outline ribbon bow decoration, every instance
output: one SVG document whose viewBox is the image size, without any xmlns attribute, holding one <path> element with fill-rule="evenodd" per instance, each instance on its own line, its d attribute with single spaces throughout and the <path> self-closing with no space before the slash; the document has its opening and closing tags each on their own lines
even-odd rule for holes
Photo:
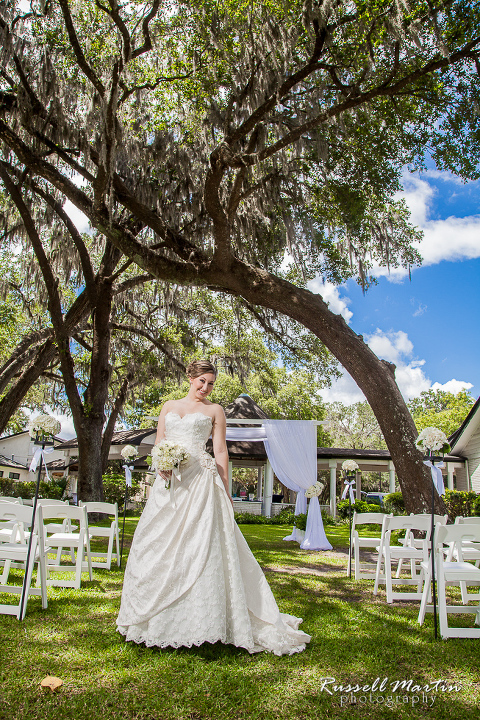
<svg viewBox="0 0 480 720">
<path fill-rule="evenodd" d="M 127 464 L 122 466 L 124 468 L 125 472 L 126 486 L 131 488 L 132 484 L 132 474 L 131 474 L 134 468 L 134 466 L 128 466 Z"/>
<path fill-rule="evenodd" d="M 53 452 L 55 448 L 53 446 L 45 448 L 37 447 L 35 451 L 28 471 L 33 473 L 36 471 L 40 458 L 42 458 L 45 469 L 46 478 L 50 481 L 50 477 L 48 471 L 47 464 L 45 458 L 45 454 L 49 454 Z"/>
<path fill-rule="evenodd" d="M 354 503 L 355 501 L 353 491 L 353 486 L 355 485 L 356 479 L 354 478 L 350 480 L 347 477 L 344 482 L 345 487 L 344 488 L 341 499 L 345 499 L 347 495 L 347 493 L 349 493 L 349 497 L 351 502 Z"/>
<path fill-rule="evenodd" d="M 445 467 L 444 462 L 433 463 L 429 460 L 424 461 L 424 465 L 431 469 L 431 474 L 433 483 L 437 491 L 438 495 L 442 496 L 445 495 L 445 490 L 442 472 L 441 473 L 441 468 Z"/>
</svg>

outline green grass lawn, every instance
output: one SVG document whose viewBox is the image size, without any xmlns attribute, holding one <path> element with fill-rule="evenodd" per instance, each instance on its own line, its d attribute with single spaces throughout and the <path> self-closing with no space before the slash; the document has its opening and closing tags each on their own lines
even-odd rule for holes
<svg viewBox="0 0 480 720">
<path fill-rule="evenodd" d="M 283 526 L 245 525 L 241 529 L 264 570 L 281 610 L 304 618 L 302 629 L 312 635 L 312 641 L 304 653 L 283 658 L 264 653 L 252 656 L 242 650 L 220 644 L 188 649 L 150 649 L 125 642 L 114 628 L 121 595 L 123 573 L 118 570 L 94 570 L 94 581 L 83 580 L 81 591 L 49 588 L 47 610 L 41 611 L 39 598 L 30 598 L 25 622 L 20 623 L 13 617 L 0 615 L 1 653 L 0 719 L 83 720 L 100 717 L 105 720 L 258 720 L 309 720 L 313 718 L 392 718 L 478 719 L 480 692 L 479 671 L 480 643 L 476 640 L 434 641 L 431 615 L 423 627 L 417 625 L 418 603 L 385 604 L 383 591 L 374 599 L 372 581 L 350 582 L 345 574 L 348 526 L 327 527 L 327 534 L 335 549 L 330 553 L 312 553 L 300 550 L 298 544 L 281 540 L 291 529 Z M 349 692 L 321 690 L 328 677 L 338 685 L 370 685 L 378 678 L 386 683 L 386 690 L 356 692 L 356 704 Z M 440 680 L 460 690 L 427 692 L 392 689 L 391 683 L 404 680 L 422 687 Z M 39 683 L 47 674 L 62 678 L 64 685 L 57 693 L 40 689 Z M 137 520 L 127 519 L 127 549 Z"/>
</svg>

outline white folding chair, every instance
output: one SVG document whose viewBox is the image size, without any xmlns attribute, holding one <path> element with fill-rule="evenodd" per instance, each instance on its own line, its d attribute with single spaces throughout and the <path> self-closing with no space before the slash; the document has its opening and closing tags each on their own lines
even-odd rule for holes
<svg viewBox="0 0 480 720">
<path fill-rule="evenodd" d="M 108 545 L 106 554 L 103 552 L 91 551 L 92 558 L 97 558 L 97 560 L 92 560 L 92 567 L 111 569 L 112 558 L 116 560 L 118 566 L 120 566 L 119 525 L 118 520 L 118 507 L 117 503 L 111 503 L 90 501 L 85 503 L 81 502 L 79 504 L 85 508 L 87 515 L 87 521 L 89 513 L 100 513 L 114 517 L 109 527 L 105 527 L 88 524 L 88 531 L 89 541 L 96 537 L 108 538 Z M 113 554 L 113 547 L 114 539 L 116 544 L 116 552 Z"/>
<path fill-rule="evenodd" d="M 378 524 L 381 527 L 386 514 L 381 512 L 375 513 L 359 513 L 355 511 L 352 522 L 352 532 L 351 553 L 349 556 L 347 568 L 347 574 L 350 574 L 350 569 L 353 555 L 355 576 L 355 580 L 362 579 L 374 579 L 377 562 L 368 562 L 360 560 L 360 549 L 365 548 L 376 553 L 380 541 L 379 537 L 364 537 L 359 535 L 358 531 L 358 527 L 362 525 Z"/>
<path fill-rule="evenodd" d="M 80 507 L 58 504 L 56 505 L 39 505 L 38 510 L 38 522 L 48 526 L 50 520 L 73 520 L 79 523 L 78 532 L 70 531 L 57 532 L 44 538 L 44 558 L 47 582 L 47 586 L 69 587 L 80 588 L 82 571 L 88 571 L 90 580 L 92 580 L 92 570 L 89 541 L 87 529 L 87 522 L 85 509 Z M 63 546 L 77 551 L 74 568 L 61 562 Z M 67 572 L 72 570 L 76 573 L 74 580 L 67 580 L 49 577 L 51 572 Z M 56 561 L 48 559 L 48 553 L 56 552 Z"/>
<path fill-rule="evenodd" d="M 379 552 L 375 579 L 374 595 L 377 595 L 379 583 L 384 583 L 386 587 L 387 603 L 391 603 L 395 600 L 402 600 L 421 599 L 424 571 L 421 565 L 417 574 L 416 564 L 428 560 L 428 546 L 430 538 L 431 524 L 431 517 L 427 515 L 385 517 L 382 530 L 382 537 L 378 548 Z M 409 560 L 411 568 L 411 577 L 392 577 L 392 564 L 401 560 Z M 401 530 L 410 531 L 410 543 L 401 545 L 392 544 L 391 532 Z M 393 585 L 400 585 L 417 586 L 416 592 L 393 592 Z M 422 531 L 425 535 L 421 542 L 421 547 L 415 547 L 413 531 Z M 382 575 L 382 565 L 385 570 Z"/>
<path fill-rule="evenodd" d="M 49 523 L 44 525 L 44 531 L 47 536 L 54 533 L 71 532 L 75 532 L 79 529 L 77 525 L 72 526 L 71 519 L 67 518 L 60 523 Z M 37 502 L 37 506 L 54 505 L 69 505 L 69 500 L 63 500 L 44 498 L 38 498 Z M 70 547 L 70 555 L 73 563 L 75 564 L 75 547 Z M 61 561 L 60 557 L 62 553 L 62 548 L 59 548 L 57 562 L 60 563 Z"/>
<path fill-rule="evenodd" d="M 438 592 L 438 608 L 440 631 L 442 637 L 480 638 L 480 628 L 451 628 L 448 624 L 448 614 L 463 614 L 472 613 L 476 615 L 475 624 L 480 626 L 480 596 L 478 592 L 465 594 L 462 605 L 447 605 L 446 592 L 446 585 L 474 586 L 478 588 L 480 584 L 480 569 L 462 559 L 462 554 L 465 544 L 471 542 L 480 544 L 480 526 L 476 524 L 459 524 L 436 527 L 434 543 L 435 561 L 435 573 Z M 432 579 L 430 559 L 421 563 L 425 574 L 425 580 L 418 619 L 419 624 L 423 624 L 426 611 L 433 611 L 433 606 L 427 604 L 429 600 Z M 450 561 L 445 559 L 445 545 L 449 548 L 454 544 L 456 551 L 456 560 Z M 476 606 L 467 606 L 466 602 L 472 600 L 476 601 Z"/>
<path fill-rule="evenodd" d="M 0 593 L 7 593 L 19 595 L 18 604 L 0 603 L 0 614 L 15 615 L 21 621 L 25 615 L 29 595 L 40 595 L 42 602 L 42 608 L 47 608 L 47 599 L 44 567 L 41 561 L 41 552 L 43 539 L 41 526 L 35 527 L 32 537 L 29 561 L 27 567 L 28 545 L 24 530 L 25 527 L 31 527 L 33 509 L 17 503 L 0 503 L 0 520 L 11 522 L 15 529 L 15 541 L 0 544 L 0 561 L 4 563 L 4 570 L 0 579 Z M 7 584 L 11 567 L 22 568 L 26 574 L 26 594 L 24 600 L 23 608 L 21 608 L 21 601 L 23 585 Z M 32 574 L 35 563 L 37 563 L 37 584 L 39 588 L 31 587 Z"/>
<path fill-rule="evenodd" d="M 476 544 L 471 542 L 466 542 L 462 548 L 462 556 L 464 561 L 470 561 L 474 562 L 477 569 L 480 565 L 480 544 Z M 473 517 L 468 517 L 458 516 L 455 520 L 455 524 L 459 524 L 480 525 L 480 517 L 477 516 Z M 454 544 L 452 543 L 447 554 L 447 561 L 450 561 L 454 557 L 456 552 Z"/>
<path fill-rule="evenodd" d="M 0 502 L 12 502 L 16 503 L 23 504 L 23 500 L 21 497 L 5 496 L 0 496 Z"/>
<path fill-rule="evenodd" d="M 404 545 L 413 545 L 414 547 L 421 548 L 423 547 L 423 539 L 417 539 L 411 534 L 410 530 L 407 530 L 404 538 L 399 539 L 399 542 Z M 440 515 L 435 514 L 433 521 L 434 527 L 438 524 L 443 525 L 447 525 L 448 514 Z M 396 577 L 400 577 L 402 569 L 403 561 L 404 560 L 400 559 L 397 568 Z M 416 561 L 412 558 L 411 563 L 411 571 L 412 575 L 415 574 L 415 568 L 414 566 Z M 413 515 L 415 514 L 410 512 L 410 516 L 420 517 L 424 517 L 426 514 Z M 429 551 L 431 547 L 430 539 L 427 546 Z M 431 524 L 432 515 L 427 515 L 430 519 L 430 528 Z"/>
</svg>

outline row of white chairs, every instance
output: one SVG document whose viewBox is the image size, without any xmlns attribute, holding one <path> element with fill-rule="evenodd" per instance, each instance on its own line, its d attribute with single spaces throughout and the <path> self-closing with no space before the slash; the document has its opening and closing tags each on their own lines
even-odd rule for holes
<svg viewBox="0 0 480 720">
<path fill-rule="evenodd" d="M 46 587 L 51 586 L 80 588 L 82 572 L 87 572 L 92 580 L 92 567 L 110 568 L 113 559 L 120 565 L 118 509 L 116 504 L 91 502 L 73 506 L 61 501 L 38 499 L 29 559 L 27 567 L 28 543 L 31 535 L 33 508 L 0 498 L 0 566 L 4 567 L 0 579 L 0 592 L 21 595 L 22 587 L 8 582 L 11 568 L 21 568 L 25 571 L 28 592 L 22 609 L 19 601 L 16 605 L 0 604 L 0 613 L 13 614 L 22 619 L 25 612 L 28 595 L 42 595 L 42 608 L 47 606 Z M 109 527 L 88 525 L 89 513 L 103 513 L 114 517 Z M 108 538 L 107 552 L 91 551 L 90 540 L 97 537 Z M 74 570 L 74 580 L 59 578 L 57 574 Z M 73 566 L 62 561 L 64 547 L 68 549 Z M 37 564 L 37 588 L 31 588 L 32 571 Z M 112 550 L 115 541 L 116 553 Z"/>
<path fill-rule="evenodd" d="M 375 596 L 381 583 L 385 585 L 387 602 L 391 604 L 395 600 L 420 600 L 419 624 L 423 623 L 426 611 L 432 611 L 431 598 L 432 575 L 431 568 L 431 515 L 394 516 L 381 513 L 355 513 L 353 518 L 351 548 L 347 570 L 350 575 L 352 561 L 355 569 L 355 579 L 375 578 L 374 591 Z M 435 533 L 434 538 L 435 577 L 438 588 L 440 631 L 442 637 L 480 637 L 480 628 L 451 628 L 448 624 L 448 613 L 475 613 L 476 624 L 480 624 L 480 605 L 468 606 L 467 602 L 480 600 L 479 592 L 468 592 L 467 587 L 480 585 L 480 518 L 457 518 L 454 525 L 446 525 L 447 516 L 434 516 Z M 445 588 L 449 585 L 460 586 L 462 605 L 447 604 Z M 366 524 L 377 524 L 382 526 L 381 537 L 361 537 L 358 527 Z M 363 562 L 359 555 L 362 549 L 375 553 L 375 562 Z M 402 571 L 405 560 L 410 564 L 410 576 L 406 577 Z M 408 592 L 398 592 L 393 588 L 398 585 L 410 586 Z M 406 536 L 397 543 L 396 536 L 391 536 L 398 531 L 404 531 Z M 396 564 L 395 576 L 392 567 Z"/>
</svg>

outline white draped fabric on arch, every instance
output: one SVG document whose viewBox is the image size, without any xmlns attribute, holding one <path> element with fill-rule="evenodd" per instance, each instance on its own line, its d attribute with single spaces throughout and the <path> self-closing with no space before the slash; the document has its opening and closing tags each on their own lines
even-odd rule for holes
<svg viewBox="0 0 480 720">
<path fill-rule="evenodd" d="M 293 420 L 281 420 L 263 419 L 261 427 L 227 427 L 227 441 L 263 441 L 268 458 L 275 474 L 283 485 L 297 493 L 295 514 L 307 513 L 307 502 L 304 491 L 317 481 L 317 440 L 316 425 L 313 421 Z M 309 502 L 305 536 L 300 548 L 312 550 L 331 550 L 332 546 L 325 535 L 318 497 L 312 497 Z M 285 538 L 285 540 L 297 540 L 295 527 L 292 535 Z"/>
</svg>

